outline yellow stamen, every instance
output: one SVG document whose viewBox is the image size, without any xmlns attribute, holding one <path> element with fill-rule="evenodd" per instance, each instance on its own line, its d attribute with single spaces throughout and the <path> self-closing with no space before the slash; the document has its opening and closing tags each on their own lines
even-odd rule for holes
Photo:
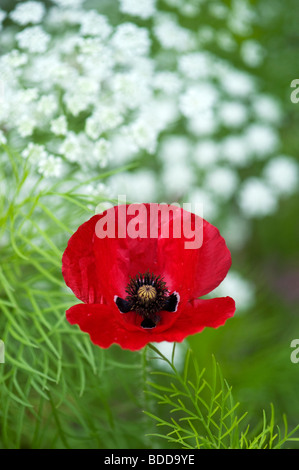
<svg viewBox="0 0 299 470">
<path fill-rule="evenodd" d="M 155 288 L 151 285 L 142 285 L 138 290 L 137 294 L 140 299 L 145 302 L 147 302 L 155 299 L 156 297 L 157 292 Z"/>
</svg>

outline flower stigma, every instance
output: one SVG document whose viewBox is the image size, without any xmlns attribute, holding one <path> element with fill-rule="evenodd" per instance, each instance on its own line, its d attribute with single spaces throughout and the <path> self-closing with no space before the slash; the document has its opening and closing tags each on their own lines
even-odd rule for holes
<svg viewBox="0 0 299 470">
<path fill-rule="evenodd" d="M 176 312 L 179 300 L 179 295 L 176 291 L 170 295 L 169 291 L 163 278 L 152 273 L 147 272 L 144 274 L 140 274 L 140 273 L 133 278 L 131 278 L 125 290 L 128 295 L 123 299 L 115 295 L 115 302 L 120 312 L 125 313 L 132 311 L 143 317 L 143 319 L 140 326 L 145 329 L 150 329 L 156 327 L 162 317 L 158 313 L 162 311 Z"/>
</svg>

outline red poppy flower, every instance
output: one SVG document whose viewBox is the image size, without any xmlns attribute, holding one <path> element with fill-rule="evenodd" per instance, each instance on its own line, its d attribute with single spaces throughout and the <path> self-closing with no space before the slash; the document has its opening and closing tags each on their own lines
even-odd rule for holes
<svg viewBox="0 0 299 470">
<path fill-rule="evenodd" d="M 235 310 L 235 301 L 229 297 L 202 300 L 197 298 L 207 294 L 217 287 L 227 274 L 231 264 L 230 253 L 217 228 L 198 216 L 176 206 L 152 204 L 136 204 L 115 206 L 83 223 L 71 237 L 62 259 L 62 272 L 66 283 L 83 303 L 75 305 L 66 312 L 67 320 L 72 324 L 78 324 L 81 330 L 90 334 L 92 342 L 105 349 L 115 342 L 125 349 L 138 350 L 150 342 L 180 342 L 187 336 L 200 332 L 206 327 L 217 328 L 233 315 Z M 168 210 L 159 210 L 162 206 Z"/>
</svg>

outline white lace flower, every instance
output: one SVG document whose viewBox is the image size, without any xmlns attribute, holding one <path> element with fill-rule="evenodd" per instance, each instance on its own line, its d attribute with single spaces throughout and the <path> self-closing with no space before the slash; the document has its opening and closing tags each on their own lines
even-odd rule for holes
<svg viewBox="0 0 299 470">
<path fill-rule="evenodd" d="M 165 72 L 159 72 L 155 74 L 153 83 L 153 87 L 158 90 L 159 90 L 168 95 L 175 95 L 179 93 L 182 87 L 182 82 L 177 74 L 173 72 L 163 71 Z"/>
<path fill-rule="evenodd" d="M 218 92 L 216 88 L 212 85 L 208 83 L 204 83 L 201 85 L 196 85 L 189 87 L 186 91 L 180 98 L 180 109 L 184 116 L 191 118 L 196 118 L 201 114 L 212 109 L 215 105 L 217 101 L 218 97 Z"/>
<path fill-rule="evenodd" d="M 74 116 L 78 116 L 82 111 L 86 111 L 91 105 L 93 101 L 92 95 L 68 92 L 64 95 L 63 99 L 69 112 Z"/>
<path fill-rule="evenodd" d="M 40 26 L 31 26 L 33 27 L 28 27 L 17 34 L 16 37 L 18 44 L 20 48 L 28 50 L 29 52 L 38 53 L 42 53 L 46 51 L 50 40 L 49 34 L 44 31 Z"/>
<path fill-rule="evenodd" d="M 93 139 L 97 139 L 100 135 L 103 132 L 114 129 L 120 125 L 123 121 L 123 117 L 120 110 L 118 106 L 113 103 L 109 105 L 100 105 L 96 108 L 94 112 L 86 121 L 86 125 L 85 129 L 89 137 Z"/>
<path fill-rule="evenodd" d="M 261 65 L 264 59 L 265 55 L 265 51 L 261 44 L 255 40 L 247 40 L 242 43 L 241 50 L 241 56 L 243 60 L 248 66 L 253 67 L 257 67 Z"/>
<path fill-rule="evenodd" d="M 178 163 L 183 164 L 190 160 L 191 154 L 191 145 L 190 141 L 187 137 L 183 136 L 168 136 L 163 139 L 160 147 L 158 155 L 162 163 L 169 165 Z"/>
<path fill-rule="evenodd" d="M 262 124 L 253 124 L 247 128 L 246 133 L 246 138 L 247 144 L 251 151 L 260 158 L 263 158 L 268 155 L 276 151 L 279 144 L 279 140 L 277 132 L 274 128 L 268 125 Z"/>
<path fill-rule="evenodd" d="M 207 54 L 199 52 L 194 52 L 180 56 L 179 55 L 178 62 L 178 67 L 181 72 L 188 78 L 194 80 L 201 78 L 207 78 L 211 76 L 211 72 L 213 69 L 213 59 Z"/>
<path fill-rule="evenodd" d="M 61 177 L 62 173 L 63 167 L 62 159 L 53 155 L 48 155 L 48 156 L 40 161 L 38 165 L 38 172 L 47 178 L 48 177 L 57 177 L 55 178 Z"/>
<path fill-rule="evenodd" d="M 193 169 L 190 164 L 188 167 L 185 163 L 175 163 L 165 164 L 163 168 L 161 177 L 164 190 L 169 197 L 175 198 L 174 201 L 186 194 L 194 184 L 196 179 Z"/>
<path fill-rule="evenodd" d="M 53 2 L 54 3 L 60 7 L 66 8 L 70 8 L 79 7 L 86 1 L 84 0 L 52 0 Z"/>
<path fill-rule="evenodd" d="M 101 138 L 95 142 L 93 146 L 93 150 L 92 154 L 96 162 L 99 164 L 100 168 L 105 168 L 107 165 L 110 157 L 111 147 L 111 143 L 107 140 L 103 138 Z"/>
<path fill-rule="evenodd" d="M 125 172 L 111 176 L 108 181 L 109 186 L 111 189 L 112 197 L 116 198 L 120 195 L 126 195 L 126 202 L 151 202 L 156 201 L 157 190 L 158 191 L 155 173 L 149 170 L 140 170 L 133 173 Z"/>
<path fill-rule="evenodd" d="M 51 130 L 55 135 L 66 135 L 67 131 L 67 121 L 65 115 L 62 115 L 54 119 L 50 122 Z"/>
<path fill-rule="evenodd" d="M 195 188 L 190 191 L 188 195 L 188 201 L 191 205 L 192 209 L 192 212 L 194 212 L 198 215 L 208 220 L 214 220 L 218 215 L 219 211 L 219 207 L 212 194 L 203 189 Z M 199 212 L 198 214 L 197 208 L 199 208 Z"/>
<path fill-rule="evenodd" d="M 71 162 L 79 162 L 82 156 L 82 152 L 80 142 L 78 135 L 71 131 L 66 134 L 66 137 L 59 147 L 59 153 L 63 155 Z"/>
<path fill-rule="evenodd" d="M 12 20 L 16 23 L 23 26 L 29 23 L 35 24 L 40 23 L 46 11 L 45 7 L 42 3 L 35 1 L 29 1 L 22 3 L 18 4 L 13 11 L 9 15 Z"/>
<path fill-rule="evenodd" d="M 157 0 L 119 0 L 120 4 L 120 11 L 128 14 L 132 16 L 136 16 L 145 19 L 150 18 L 156 11 L 155 5 Z"/>
<path fill-rule="evenodd" d="M 43 117 L 49 117 L 53 115 L 57 109 L 58 107 L 57 99 L 55 95 L 51 94 L 49 95 L 45 95 L 41 97 L 37 104 L 37 108 L 36 109 L 37 113 Z"/>
<path fill-rule="evenodd" d="M 277 197 L 273 189 L 269 186 L 262 180 L 254 177 L 246 179 L 243 184 L 239 193 L 238 203 L 244 215 L 249 218 L 254 217 L 262 217 L 273 214 L 276 211 L 278 202 Z"/>
<path fill-rule="evenodd" d="M 17 130 L 20 136 L 22 137 L 26 137 L 31 136 L 37 124 L 36 120 L 27 116 L 23 115 L 18 121 L 17 126 Z"/>
<path fill-rule="evenodd" d="M 230 271 L 219 287 L 212 292 L 211 293 L 211 298 L 215 295 L 220 296 L 230 296 L 234 299 L 236 303 L 237 311 L 245 311 L 250 309 L 254 305 L 255 299 L 255 292 L 256 290 L 254 284 L 246 279 L 237 272 L 235 271 Z"/>
<path fill-rule="evenodd" d="M 255 93 L 255 89 L 256 85 L 253 79 L 249 74 L 225 66 L 222 68 L 220 68 L 218 78 L 225 91 L 230 95 L 234 97 L 240 98 L 249 96 L 251 94 Z"/>
<path fill-rule="evenodd" d="M 243 104 L 239 102 L 235 101 L 230 101 L 232 102 L 227 102 L 221 103 L 218 110 L 218 114 L 223 126 L 228 127 L 235 128 L 239 128 L 243 127 L 245 123 L 248 118 L 248 111 L 247 107 Z"/>
<path fill-rule="evenodd" d="M 189 121 L 188 119 L 187 125 L 188 131 L 196 136 L 200 137 L 205 136 L 205 137 L 210 136 L 215 133 L 216 133 L 219 126 L 219 122 L 215 114 L 213 109 L 204 110 L 202 109 L 200 113 L 195 113 L 196 109 L 196 102 L 194 108 L 190 101 L 191 95 L 188 98 L 189 103 L 185 102 L 184 105 L 188 104 L 185 109 L 185 112 L 190 114 Z M 190 115 L 194 113 L 194 116 Z"/>
<path fill-rule="evenodd" d="M 193 157 L 194 161 L 200 169 L 204 169 L 214 165 L 218 161 L 220 154 L 219 144 L 211 140 L 207 139 L 201 139 L 196 145 L 193 151 Z"/>
<path fill-rule="evenodd" d="M 111 81 L 111 89 L 113 90 L 116 102 L 125 109 L 132 109 L 136 108 L 142 104 L 150 99 L 151 93 L 149 81 L 149 77 L 138 73 L 132 72 L 127 73 L 119 73 L 114 76 Z"/>
<path fill-rule="evenodd" d="M 222 155 L 223 159 L 235 166 L 242 167 L 246 166 L 249 162 L 252 156 L 251 151 L 246 142 L 246 138 L 241 135 L 230 135 L 221 141 L 220 147 L 220 151 Z"/>
<path fill-rule="evenodd" d="M 46 150 L 44 145 L 41 145 L 30 142 L 26 148 L 21 152 L 21 156 L 29 160 L 31 164 L 36 164 L 43 160 L 47 158 L 48 154 Z"/>
<path fill-rule="evenodd" d="M 284 155 L 281 155 L 272 159 L 271 159 L 264 169 L 263 173 L 266 180 L 272 187 L 275 192 L 280 195 L 287 195 L 293 193 L 299 189 L 299 169 L 298 164 L 295 160 L 288 156 Z"/>
<path fill-rule="evenodd" d="M 277 100 L 273 97 L 269 95 L 265 94 L 259 94 L 254 97 L 253 104 L 253 110 L 258 119 L 262 120 L 266 122 L 275 124 L 279 123 L 282 117 L 282 110 L 281 106 Z"/>
<path fill-rule="evenodd" d="M 155 35 L 161 44 L 165 49 L 173 49 L 182 52 L 194 47 L 196 43 L 194 37 L 193 33 L 189 30 L 182 27 L 170 16 L 166 15 L 165 16 L 160 14 L 157 18 L 156 24 L 154 30 Z"/>
<path fill-rule="evenodd" d="M 145 28 L 141 28 L 136 25 L 128 22 L 118 25 L 113 35 L 111 40 L 111 44 L 114 49 L 114 53 L 115 57 L 118 62 L 125 63 L 129 60 L 134 61 L 139 57 L 148 54 L 151 44 L 149 33 Z"/>
<path fill-rule="evenodd" d="M 1 57 L 1 61 L 3 64 L 13 68 L 18 68 L 24 65 L 28 62 L 28 55 L 25 53 L 21 53 L 19 50 L 15 49 L 10 52 L 6 54 Z"/>
<path fill-rule="evenodd" d="M 230 168 L 226 167 L 219 167 L 209 171 L 205 179 L 205 187 L 214 194 L 222 199 L 226 200 L 230 199 L 235 192 L 237 188 L 239 181 L 236 171 Z"/>
<path fill-rule="evenodd" d="M 101 122 L 98 115 L 97 114 L 93 114 L 93 115 L 87 118 L 86 120 L 85 127 L 85 131 L 88 137 L 94 140 L 98 139 L 102 132 L 102 127 Z"/>
<path fill-rule="evenodd" d="M 127 127 L 127 130 L 124 130 L 132 140 L 132 145 L 136 145 L 135 146 L 136 151 L 141 150 L 145 150 L 149 153 L 154 153 L 156 149 L 157 145 L 157 131 L 146 121 L 141 117 Z"/>
<path fill-rule="evenodd" d="M 0 144 L 4 144 L 4 146 L 7 142 L 7 139 L 2 130 L 0 130 Z"/>
<path fill-rule="evenodd" d="M 81 20 L 81 25 L 80 34 L 84 36 L 96 36 L 105 39 L 109 36 L 112 31 L 112 27 L 110 26 L 106 17 L 100 14 L 95 10 L 90 10 L 83 13 Z"/>
<path fill-rule="evenodd" d="M 82 18 L 82 13 L 84 13 L 78 4 L 77 9 L 75 4 L 72 0 L 68 0 L 73 4 L 67 5 L 63 8 L 63 6 L 59 7 L 58 6 L 50 8 L 47 13 L 47 15 L 45 19 L 47 24 L 52 27 L 57 28 L 58 25 L 62 26 L 69 25 L 80 25 Z"/>
</svg>

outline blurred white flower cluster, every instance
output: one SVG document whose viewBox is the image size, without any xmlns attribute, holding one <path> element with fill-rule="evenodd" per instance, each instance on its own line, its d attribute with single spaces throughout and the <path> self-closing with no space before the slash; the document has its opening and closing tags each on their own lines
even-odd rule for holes
<svg viewBox="0 0 299 470">
<path fill-rule="evenodd" d="M 104 168 L 116 168 L 132 162 L 140 163 L 140 169 L 110 176 L 105 187 L 112 198 L 124 193 L 129 201 L 154 201 L 161 200 L 203 203 L 204 217 L 212 222 L 222 220 L 223 231 L 233 247 L 241 247 L 248 236 L 250 218 L 268 216 L 278 210 L 280 199 L 289 196 L 298 189 L 298 166 L 292 156 L 286 155 L 280 142 L 279 127 L 284 115 L 280 103 L 263 89 L 256 72 L 265 59 L 265 50 L 251 35 L 253 26 L 257 20 L 257 13 L 247 0 L 233 0 L 230 8 L 222 2 L 167 0 L 158 4 L 155 0 L 117 0 L 95 4 L 94 8 L 86 7 L 84 0 L 52 0 L 52 6 L 46 7 L 42 1 L 26 1 L 18 3 L 10 13 L 0 10 L 0 25 L 3 24 L 0 45 L 4 52 L 0 58 L 0 141 L 13 147 L 45 178 L 63 179 L 71 174 L 73 179 L 90 179 Z M 201 15 L 203 6 L 211 21 L 204 23 Z M 240 65 L 236 66 L 229 60 L 230 56 L 238 59 Z M 191 27 L 183 26 L 182 18 L 190 21 Z M 213 27 L 214 20 L 223 26 Z"/>
</svg>

